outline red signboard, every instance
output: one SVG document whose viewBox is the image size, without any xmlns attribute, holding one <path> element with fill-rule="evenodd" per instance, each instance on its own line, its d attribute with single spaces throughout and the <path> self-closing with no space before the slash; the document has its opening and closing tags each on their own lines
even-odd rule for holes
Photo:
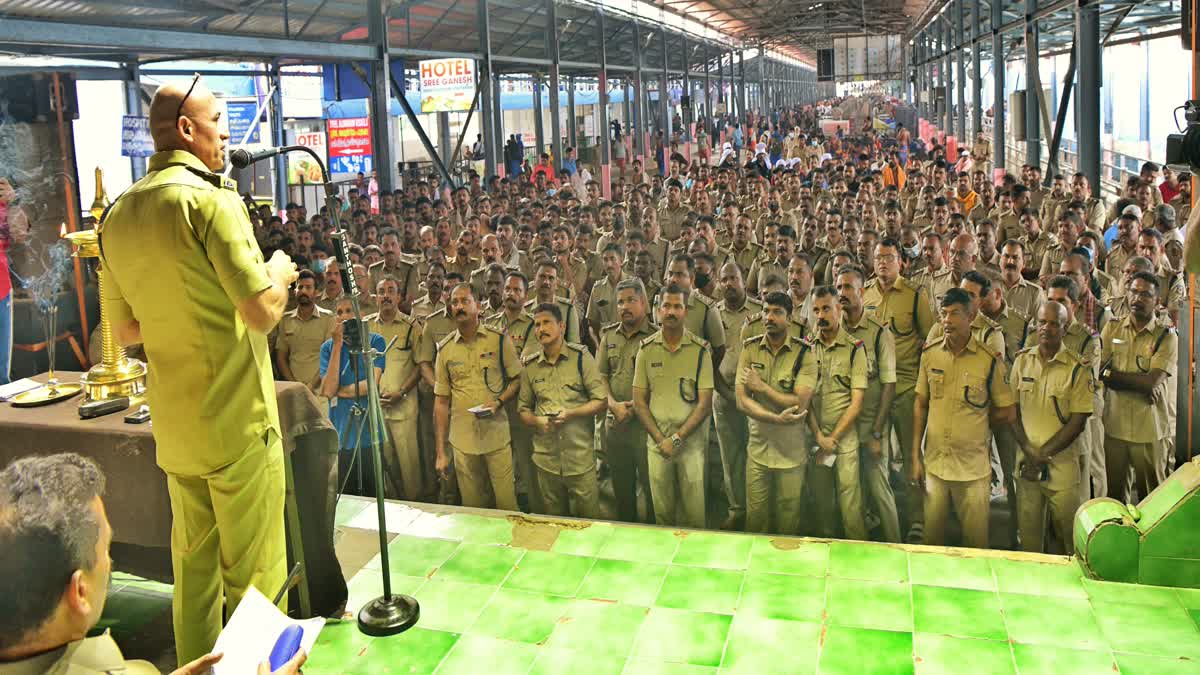
<svg viewBox="0 0 1200 675">
<path fill-rule="evenodd" d="M 353 118 L 331 119 L 327 120 L 330 167 L 331 173 L 356 173 L 360 171 L 366 173 L 370 171 L 372 149 L 371 142 L 370 123 L 368 118 Z"/>
</svg>

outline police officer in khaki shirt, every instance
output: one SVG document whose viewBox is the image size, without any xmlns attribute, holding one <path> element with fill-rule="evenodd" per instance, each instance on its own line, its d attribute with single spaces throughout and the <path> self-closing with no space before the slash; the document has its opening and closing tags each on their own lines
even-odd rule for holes
<svg viewBox="0 0 1200 675">
<path fill-rule="evenodd" d="M 484 325 L 494 330 L 505 333 L 522 359 L 539 351 L 538 341 L 533 336 L 534 317 L 524 309 L 527 291 L 527 278 L 520 272 L 510 271 L 504 282 L 502 310 L 490 316 L 484 321 Z M 527 500 L 525 504 L 531 513 L 546 513 L 541 493 L 533 458 L 534 449 L 532 429 L 520 420 L 516 399 L 508 403 L 509 426 L 514 459 L 516 492 Z"/>
<path fill-rule="evenodd" d="M 370 282 L 369 287 L 374 289 L 382 277 L 389 276 L 397 280 L 400 287 L 401 301 L 400 309 L 404 311 L 410 309 L 412 300 L 415 298 L 420 280 L 417 275 L 417 262 L 403 253 L 400 232 L 394 228 L 386 228 L 380 232 L 380 246 L 384 253 L 384 260 L 368 269 Z"/>
<path fill-rule="evenodd" d="M 165 471 L 173 516 L 172 539 L 174 637 L 180 664 L 209 653 L 221 631 L 221 609 L 233 613 L 249 586 L 277 590 L 287 577 L 284 525 L 285 482 L 283 448 L 267 336 L 282 316 L 297 267 L 279 250 L 264 264 L 246 209 L 232 181 L 221 177 L 227 133 L 220 104 L 196 76 L 190 88 L 169 84 L 156 91 L 148 116 L 156 152 L 149 160 L 147 173 L 113 204 L 102 226 L 102 262 L 105 271 L 104 302 L 116 338 L 121 345 L 142 344 L 153 366 L 148 373 L 147 398 L 153 414 L 157 464 Z"/>
<path fill-rule="evenodd" d="M 745 414 L 740 411 L 736 398 L 735 383 L 740 354 L 740 342 L 729 342 L 733 346 L 727 349 L 717 370 L 714 383 L 717 394 L 714 398 L 714 425 L 720 450 L 725 490 L 729 507 L 729 515 L 721 529 L 741 529 L 745 519 L 746 451 L 749 433 Z M 760 313 L 764 305 L 746 294 L 740 268 L 735 262 L 727 262 L 719 272 L 722 299 L 717 303 L 725 334 L 731 336 L 738 335 L 749 317 Z"/>
<path fill-rule="evenodd" d="M 767 294 L 763 311 L 764 333 L 745 340 L 739 355 L 735 387 L 738 408 L 749 418 L 745 466 L 746 531 L 790 535 L 799 534 L 802 521 L 802 502 L 809 454 L 803 421 L 812 395 L 818 364 L 807 343 L 789 333 L 790 316 L 793 310 L 790 297 L 785 293 L 776 291 Z"/>
<path fill-rule="evenodd" d="M 668 285 L 675 285 L 689 292 L 686 318 L 684 328 L 708 344 L 713 360 L 713 368 L 717 367 L 725 352 L 726 338 L 720 312 L 713 301 L 695 289 L 696 272 L 695 261 L 691 256 L 684 254 L 677 254 L 672 259 L 668 268 L 666 280 Z"/>
<path fill-rule="evenodd" d="M 319 359 L 321 346 L 330 335 L 334 325 L 334 313 L 316 306 L 314 299 L 316 293 L 314 273 L 303 269 L 295 285 L 296 308 L 284 314 L 277 329 L 276 348 L 276 363 L 284 379 L 302 383 L 315 392 L 319 387 Z"/>
<path fill-rule="evenodd" d="M 366 318 L 369 332 L 380 334 L 390 346 L 386 354 L 385 365 L 379 384 L 381 401 L 390 444 L 383 447 L 391 449 L 391 456 L 384 459 L 385 474 L 389 479 L 385 484 L 385 490 L 393 498 L 424 501 L 431 497 L 435 483 L 433 465 L 422 458 L 418 438 L 418 398 L 415 390 L 420 379 L 420 369 L 416 361 L 416 349 L 421 341 L 421 326 L 412 318 L 399 310 L 400 295 L 399 284 L 389 277 L 383 277 L 375 287 L 380 309 L 379 313 Z"/>
<path fill-rule="evenodd" d="M 558 264 L 554 260 L 543 258 L 536 265 L 535 277 L 533 281 L 534 296 L 526 302 L 524 309 L 530 313 L 538 304 L 549 303 L 557 304 L 563 314 L 566 328 L 566 341 L 574 343 L 581 343 L 581 335 L 577 310 L 573 302 L 566 298 L 555 294 L 559 286 Z"/>
<path fill-rule="evenodd" d="M 650 496 L 646 435 L 635 415 L 633 401 L 633 383 L 636 357 L 642 341 L 654 334 L 655 330 L 648 317 L 648 299 L 644 288 L 639 279 L 626 279 L 617 284 L 616 315 L 620 321 L 604 326 L 600 334 L 597 362 L 609 394 L 603 441 L 606 459 L 610 468 L 618 520 L 626 522 L 638 522 L 638 502 L 635 490 L 639 484 L 647 498 L 648 522 L 654 523 L 653 505 Z"/>
<path fill-rule="evenodd" d="M 708 425 L 712 409 L 713 368 L 709 344 L 685 329 L 689 291 L 672 283 L 659 294 L 658 317 L 662 329 L 642 342 L 635 364 L 633 391 L 635 412 L 648 434 L 647 446 L 652 498 L 658 524 L 705 528 L 705 454 L 708 443 Z"/>
<path fill-rule="evenodd" d="M 840 508 L 845 538 L 855 540 L 866 540 L 859 461 L 859 445 L 856 424 L 866 392 L 868 363 L 864 345 L 842 330 L 841 309 L 836 291 L 830 286 L 820 286 L 813 290 L 813 307 L 816 330 L 810 343 L 813 357 L 818 362 L 814 381 L 800 381 L 814 390 L 808 423 L 818 449 L 814 464 L 810 464 L 810 485 L 816 499 L 819 529 L 828 536 L 833 536 L 836 522 L 834 503 Z"/>
<path fill-rule="evenodd" d="M 620 281 L 628 277 L 623 271 L 624 249 L 620 244 L 612 243 L 605 246 L 600 257 L 605 275 L 595 281 L 588 296 L 588 303 L 586 315 L 590 334 L 594 342 L 598 344 L 598 337 L 603 327 L 615 321 L 616 315 L 616 290 Z"/>
<path fill-rule="evenodd" d="M 479 321 L 479 306 L 467 283 L 456 285 L 451 293 L 449 307 L 457 328 L 439 344 L 435 368 L 435 392 L 436 465 L 438 473 L 445 479 L 451 462 L 446 446 L 453 450 L 453 459 L 464 506 L 516 510 L 509 428 L 505 405 L 517 395 L 522 366 L 512 342 L 505 334 L 482 326 Z"/>
<path fill-rule="evenodd" d="M 869 316 L 892 332 L 895 344 L 897 382 L 896 393 L 890 414 L 899 447 L 899 459 L 910 470 L 914 453 L 912 426 L 913 422 L 914 390 L 924 340 L 933 324 L 933 319 L 927 294 L 922 288 L 911 285 L 900 274 L 901 246 L 895 239 L 885 238 L 875 247 L 875 278 L 868 282 L 863 298 L 865 309 Z M 910 543 L 918 543 L 922 537 L 924 517 L 922 490 L 909 486 L 906 502 Z"/>
<path fill-rule="evenodd" d="M 863 343 L 867 360 L 868 385 L 856 426 L 860 448 L 860 468 L 867 497 L 879 520 L 884 542 L 899 543 L 901 535 L 895 497 L 890 483 L 889 420 L 896 387 L 895 342 L 890 330 L 867 315 L 863 301 L 865 278 L 862 268 L 850 264 L 836 271 L 834 284 L 842 311 L 842 328 L 850 337 Z"/>
<path fill-rule="evenodd" d="M 972 270 L 966 274 L 959 285 L 960 289 L 966 291 L 971 300 L 969 311 L 970 315 L 970 327 L 974 337 L 991 351 L 1004 359 L 1006 345 L 1003 329 L 980 311 L 981 301 L 991 292 L 991 282 L 986 276 Z M 944 327 L 940 323 L 933 326 L 925 340 L 926 344 L 931 344 L 944 335 Z"/>
<path fill-rule="evenodd" d="M 1178 337 L 1173 329 L 1159 321 L 1154 310 L 1159 291 L 1157 277 L 1149 273 L 1138 273 L 1130 280 L 1128 293 L 1130 313 L 1124 320 L 1108 322 L 1101 334 L 1101 380 L 1105 386 L 1104 422 L 1108 495 L 1125 503 L 1126 476 L 1132 465 L 1138 496 L 1145 497 L 1165 479 L 1167 465 L 1171 458 L 1166 456 L 1166 439 L 1170 431 L 1170 422 L 1166 397 L 1174 395 L 1172 380 L 1177 370 Z"/>
<path fill-rule="evenodd" d="M 1077 443 L 1093 410 L 1092 399 L 1094 383 L 1090 366 L 1083 363 L 1078 355 L 1065 348 L 1063 340 L 1070 317 L 1065 307 L 1058 302 L 1046 301 L 1040 309 L 1037 324 L 1038 346 L 1020 352 L 1016 357 L 1009 381 L 1017 401 L 1017 418 L 1012 427 L 1022 452 L 1019 470 L 1017 522 L 1023 551 L 1045 552 L 1045 525 L 1047 508 L 1052 523 L 1069 556 L 1073 551 L 1073 518 L 1081 502 L 1079 447 Z"/>
<path fill-rule="evenodd" d="M 1003 295 L 1006 303 L 1014 308 L 1021 314 L 1027 317 L 1033 317 L 1045 298 L 1042 287 L 1025 279 L 1021 274 L 1027 263 L 1025 244 L 1021 240 L 1011 239 L 1004 242 L 1000 253 Z"/>
<path fill-rule="evenodd" d="M 657 223 L 663 239 L 667 242 L 674 242 L 679 236 L 682 228 L 687 219 L 689 209 L 682 201 L 683 186 L 678 180 L 672 179 L 666 183 L 666 202 L 657 209 Z"/>
<path fill-rule="evenodd" d="M 583 345 L 566 343 L 562 337 L 565 329 L 560 309 L 555 304 L 543 304 L 536 308 L 534 314 L 534 334 L 542 350 L 525 357 L 520 380 L 519 407 L 521 421 L 534 429 L 533 456 L 539 488 L 548 515 L 600 518 L 594 443 L 595 417 L 607 407 L 607 393 L 595 360 Z"/>
<path fill-rule="evenodd" d="M 925 544 L 943 546 L 946 523 L 952 502 L 962 524 L 965 545 L 977 548 L 988 548 L 988 514 L 990 491 L 990 426 L 1011 423 L 1014 399 L 1007 382 L 1007 369 L 1002 357 L 992 352 L 975 338 L 970 327 L 970 296 L 963 289 L 950 289 L 942 300 L 940 314 L 945 336 L 924 348 L 917 381 L 912 443 L 918 449 L 924 436 L 924 458 L 915 452 L 909 476 L 913 484 L 925 486 Z"/>
</svg>

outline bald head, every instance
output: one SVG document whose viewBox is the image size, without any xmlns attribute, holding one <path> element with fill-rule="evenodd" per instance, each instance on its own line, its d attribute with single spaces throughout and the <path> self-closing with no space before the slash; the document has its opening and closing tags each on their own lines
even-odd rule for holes
<svg viewBox="0 0 1200 675">
<path fill-rule="evenodd" d="M 224 147 L 228 134 L 222 119 L 223 107 L 202 81 L 189 80 L 184 82 L 165 84 L 157 90 L 150 104 L 149 123 L 156 150 L 160 152 L 172 150 L 186 151 L 197 157 L 212 171 L 219 171 L 224 165 Z"/>
<path fill-rule="evenodd" d="M 972 256 L 977 253 L 977 244 L 974 236 L 968 233 L 964 233 L 956 236 L 952 241 L 950 245 L 950 251 L 952 254 L 960 251 Z"/>
</svg>

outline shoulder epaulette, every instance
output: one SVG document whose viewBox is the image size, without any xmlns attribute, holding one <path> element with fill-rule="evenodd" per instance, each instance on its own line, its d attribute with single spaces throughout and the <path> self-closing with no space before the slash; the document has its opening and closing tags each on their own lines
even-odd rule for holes
<svg viewBox="0 0 1200 675">
<path fill-rule="evenodd" d="M 922 351 L 927 351 L 935 346 L 939 345 L 943 342 L 945 338 L 944 334 L 924 344 Z"/>
<path fill-rule="evenodd" d="M 586 347 L 580 343 L 570 342 L 563 342 L 566 346 L 578 352 L 586 351 Z"/>
<path fill-rule="evenodd" d="M 611 323 L 602 326 L 602 332 L 607 332 L 618 328 L 622 325 L 620 321 Z"/>
<path fill-rule="evenodd" d="M 365 321 L 379 321 L 379 313 L 377 312 L 364 316 L 363 319 Z"/>
<path fill-rule="evenodd" d="M 443 307 L 431 313 L 428 316 L 428 318 L 441 317 L 448 317 L 448 311 L 446 307 Z"/>
<path fill-rule="evenodd" d="M 457 329 L 448 334 L 439 341 L 437 346 L 439 351 L 443 349 L 446 345 L 457 337 L 459 333 Z"/>
<path fill-rule="evenodd" d="M 521 361 L 523 365 L 528 365 L 534 361 L 540 356 L 541 352 L 533 352 L 522 357 Z"/>
<path fill-rule="evenodd" d="M 762 320 L 762 312 L 760 311 L 747 316 L 746 319 L 747 324 L 757 321 Z"/>
<path fill-rule="evenodd" d="M 641 346 L 646 347 L 653 343 L 659 333 L 655 333 L 645 338 L 641 342 Z"/>
<path fill-rule="evenodd" d="M 378 267 L 382 267 L 385 263 L 386 262 L 382 260 L 373 264 L 368 267 L 368 270 L 372 270 Z"/>
</svg>

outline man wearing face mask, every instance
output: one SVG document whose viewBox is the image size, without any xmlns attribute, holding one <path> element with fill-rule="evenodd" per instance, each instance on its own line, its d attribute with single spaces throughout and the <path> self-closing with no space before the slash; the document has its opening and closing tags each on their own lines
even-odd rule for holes
<svg viewBox="0 0 1200 675">
<path fill-rule="evenodd" d="M 321 345 L 332 333 L 334 321 L 334 313 L 315 305 L 315 275 L 309 270 L 302 270 L 295 285 L 296 309 L 285 313 L 277 329 L 276 350 L 276 364 L 282 377 L 286 380 L 301 382 L 316 392 L 320 385 L 319 368 L 319 357 Z"/>
</svg>

